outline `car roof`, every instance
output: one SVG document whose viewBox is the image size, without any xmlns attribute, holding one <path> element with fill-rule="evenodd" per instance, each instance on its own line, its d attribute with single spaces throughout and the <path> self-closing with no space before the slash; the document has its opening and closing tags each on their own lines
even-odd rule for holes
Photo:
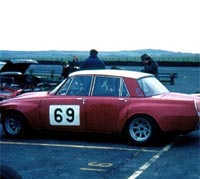
<svg viewBox="0 0 200 179">
<path fill-rule="evenodd" d="M 31 64 L 37 64 L 39 63 L 35 60 L 29 59 L 13 59 L 15 60 L 11 60 L 7 61 L 0 70 L 0 72 L 12 72 L 10 71 L 14 72 L 13 71 L 21 72 L 23 75 L 24 73 L 28 68 Z"/>
<path fill-rule="evenodd" d="M 153 76 L 152 74 L 144 73 L 135 71 L 123 70 L 108 69 L 104 69 L 102 70 L 82 70 L 71 73 L 69 76 L 86 75 L 97 75 L 108 76 L 125 77 L 130 78 L 137 79 L 149 76 Z"/>
</svg>

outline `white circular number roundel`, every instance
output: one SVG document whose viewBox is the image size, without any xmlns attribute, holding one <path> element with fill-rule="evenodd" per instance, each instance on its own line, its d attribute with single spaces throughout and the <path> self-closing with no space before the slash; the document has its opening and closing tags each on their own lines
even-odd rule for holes
<svg viewBox="0 0 200 179">
<path fill-rule="evenodd" d="M 80 124 L 80 106 L 76 105 L 50 105 L 49 109 L 49 113 L 50 125 L 54 125 L 69 126 L 79 126 Z"/>
</svg>

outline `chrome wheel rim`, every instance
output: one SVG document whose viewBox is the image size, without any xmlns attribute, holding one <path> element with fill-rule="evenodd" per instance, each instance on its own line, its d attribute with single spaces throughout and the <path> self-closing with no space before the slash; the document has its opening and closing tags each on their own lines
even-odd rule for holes
<svg viewBox="0 0 200 179">
<path fill-rule="evenodd" d="M 130 123 L 129 130 L 130 136 L 136 141 L 140 142 L 145 141 L 149 138 L 152 132 L 152 128 L 150 123 L 147 119 L 143 118 L 138 118 L 134 120 Z"/>
<path fill-rule="evenodd" d="M 11 116 L 7 116 L 9 117 L 6 117 L 5 122 L 5 128 L 7 132 L 11 135 L 16 135 L 20 132 L 21 128 L 21 123 L 20 125 L 19 119 L 18 121 L 15 117 Z"/>
</svg>

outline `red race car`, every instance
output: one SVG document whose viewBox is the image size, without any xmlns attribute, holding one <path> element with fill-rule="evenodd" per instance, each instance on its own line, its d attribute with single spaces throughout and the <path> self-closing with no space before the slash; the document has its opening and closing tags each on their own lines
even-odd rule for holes
<svg viewBox="0 0 200 179">
<path fill-rule="evenodd" d="M 69 77 L 59 84 L 55 89 L 50 92 L 34 92 L 23 94 L 15 98 L 0 102 L 1 123 L 6 134 L 12 137 L 16 137 L 25 134 L 29 131 L 29 127 L 41 131 L 63 131 L 86 132 L 109 133 L 121 133 L 125 132 L 132 142 L 139 144 L 145 144 L 150 142 L 158 136 L 160 132 L 173 132 L 184 133 L 192 131 L 197 127 L 200 117 L 200 98 L 190 95 L 169 92 L 153 75 L 139 72 L 112 69 L 110 70 L 88 70 L 71 73 Z"/>
</svg>

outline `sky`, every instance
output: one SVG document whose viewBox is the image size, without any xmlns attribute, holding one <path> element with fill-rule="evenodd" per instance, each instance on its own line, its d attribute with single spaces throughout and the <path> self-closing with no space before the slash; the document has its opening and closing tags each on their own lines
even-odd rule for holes
<svg viewBox="0 0 200 179">
<path fill-rule="evenodd" d="M 140 50 L 138 49 L 159 49 L 177 52 L 181 52 L 200 53 L 200 20 L 199 0 L 0 0 L 0 50 L 81 50 L 97 49 L 99 51 Z"/>
</svg>

